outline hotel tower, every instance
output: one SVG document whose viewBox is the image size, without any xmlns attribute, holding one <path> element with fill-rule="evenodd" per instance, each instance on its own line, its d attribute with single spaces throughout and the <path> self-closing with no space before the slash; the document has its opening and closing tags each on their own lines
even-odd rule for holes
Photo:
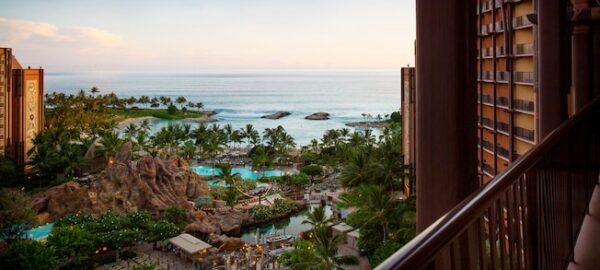
<svg viewBox="0 0 600 270">
<path fill-rule="evenodd" d="M 32 141 L 37 133 L 43 129 L 44 112 L 43 95 L 43 69 L 39 69 L 23 68 L 12 53 L 12 49 L 8 48 L 0 48 L 0 156 L 4 155 L 10 157 L 20 164 L 24 164 L 27 159 L 27 152 L 33 146 Z"/>
<path fill-rule="evenodd" d="M 487 183 L 498 173 L 504 170 L 509 164 L 534 146 L 540 139 L 537 131 L 538 119 L 537 97 L 536 70 L 536 27 L 535 4 L 530 0 L 513 1 L 485 0 L 479 0 L 477 8 L 477 87 L 478 136 L 477 140 L 478 170 L 481 176 L 481 184 Z"/>
</svg>

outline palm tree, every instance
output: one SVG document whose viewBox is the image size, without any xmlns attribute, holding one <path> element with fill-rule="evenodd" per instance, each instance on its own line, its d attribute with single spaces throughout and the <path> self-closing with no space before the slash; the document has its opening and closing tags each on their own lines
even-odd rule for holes
<svg viewBox="0 0 600 270">
<path fill-rule="evenodd" d="M 137 102 L 141 104 L 143 104 L 147 106 L 150 102 L 150 98 L 147 96 L 141 96 L 138 100 Z"/>
<path fill-rule="evenodd" d="M 175 102 L 178 104 L 180 104 L 181 108 L 182 110 L 183 108 L 183 103 L 184 105 L 187 101 L 187 100 L 184 96 L 180 96 L 176 98 Z"/>
<path fill-rule="evenodd" d="M 182 155 L 185 159 L 189 161 L 190 160 L 195 156 L 196 150 L 196 145 L 191 141 L 187 141 L 183 144 L 182 151 Z"/>
<path fill-rule="evenodd" d="M 316 229 L 314 241 L 315 248 L 314 252 L 301 253 L 303 254 L 298 263 L 291 265 L 291 269 L 305 270 L 312 269 L 327 270 L 338 269 L 345 270 L 345 266 L 358 265 L 359 261 L 355 256 L 338 255 L 337 247 L 343 240 L 341 235 L 332 236 L 332 231 L 330 227 L 324 226 Z"/>
<path fill-rule="evenodd" d="M 326 214 L 325 208 L 324 206 L 320 206 L 320 207 L 315 208 L 310 212 L 306 215 L 306 219 L 302 221 L 302 224 L 308 224 L 312 225 L 315 229 L 317 229 L 325 225 L 333 220 L 332 218 L 328 218 Z"/>
<path fill-rule="evenodd" d="M 105 155 L 103 156 L 109 160 L 116 156 L 116 155 L 119 151 L 123 142 L 119 137 L 118 133 L 114 131 L 110 131 L 112 132 L 104 132 L 101 136 L 101 146 L 99 150 L 99 153 Z"/>
<path fill-rule="evenodd" d="M 248 124 L 243 128 L 241 129 L 241 133 L 243 137 L 243 138 L 247 139 L 247 144 L 250 145 L 253 137 L 258 136 L 258 133 L 254 128 L 252 124 Z"/>
<path fill-rule="evenodd" d="M 204 109 L 204 104 L 201 102 L 197 102 L 195 105 L 196 108 L 198 108 L 198 111 L 202 110 L 203 107 Z"/>
<path fill-rule="evenodd" d="M 373 169 L 370 154 L 368 151 L 359 151 L 353 155 L 343 168 L 340 174 L 339 179 L 342 186 L 347 187 L 353 187 L 371 182 L 373 175 Z"/>
<path fill-rule="evenodd" d="M 382 227 L 382 236 L 383 241 L 387 240 L 390 233 L 390 224 L 397 213 L 397 207 L 399 204 L 393 200 L 393 199 L 383 186 L 373 185 L 363 185 L 356 187 L 349 192 L 340 194 L 340 201 L 338 206 L 344 208 L 355 208 L 355 210 L 348 219 L 348 222 L 359 227 L 375 223 Z"/>
<path fill-rule="evenodd" d="M 134 123 L 130 123 L 130 124 L 126 126 L 123 132 L 123 133 L 128 141 L 132 141 L 132 138 L 135 137 L 138 132 L 138 128 Z"/>
</svg>

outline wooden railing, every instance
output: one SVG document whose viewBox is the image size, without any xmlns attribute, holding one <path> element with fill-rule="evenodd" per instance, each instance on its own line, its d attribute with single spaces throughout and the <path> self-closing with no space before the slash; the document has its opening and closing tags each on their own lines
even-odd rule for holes
<svg viewBox="0 0 600 270">
<path fill-rule="evenodd" d="M 600 100 L 597 98 L 551 133 L 539 144 L 517 160 L 485 186 L 455 207 L 380 265 L 376 269 L 555 269 L 565 269 L 573 257 L 573 249 L 584 217 L 587 213 L 592 190 L 598 184 L 600 173 Z"/>
</svg>

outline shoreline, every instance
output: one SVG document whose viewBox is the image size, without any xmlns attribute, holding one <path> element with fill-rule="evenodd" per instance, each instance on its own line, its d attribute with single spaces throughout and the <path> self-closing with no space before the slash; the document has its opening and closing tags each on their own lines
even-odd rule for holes
<svg viewBox="0 0 600 270">
<path fill-rule="evenodd" d="M 388 126 L 388 122 L 386 121 L 361 121 L 357 122 L 353 122 L 345 123 L 345 125 L 349 127 L 360 128 L 378 128 L 380 129 L 385 127 Z"/>
</svg>

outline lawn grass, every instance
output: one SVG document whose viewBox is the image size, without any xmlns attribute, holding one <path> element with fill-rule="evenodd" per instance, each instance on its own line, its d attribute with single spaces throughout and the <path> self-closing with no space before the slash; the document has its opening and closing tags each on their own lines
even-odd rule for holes
<svg viewBox="0 0 600 270">
<path fill-rule="evenodd" d="M 108 110 L 117 117 L 117 122 L 128 118 L 132 118 L 147 117 L 149 116 L 162 119 L 171 120 L 176 120 L 188 118 L 195 118 L 203 116 L 202 112 L 190 111 L 183 111 L 179 110 L 176 114 L 169 114 L 167 109 L 154 109 L 132 108 L 123 109 L 117 108 L 111 108 Z"/>
</svg>

